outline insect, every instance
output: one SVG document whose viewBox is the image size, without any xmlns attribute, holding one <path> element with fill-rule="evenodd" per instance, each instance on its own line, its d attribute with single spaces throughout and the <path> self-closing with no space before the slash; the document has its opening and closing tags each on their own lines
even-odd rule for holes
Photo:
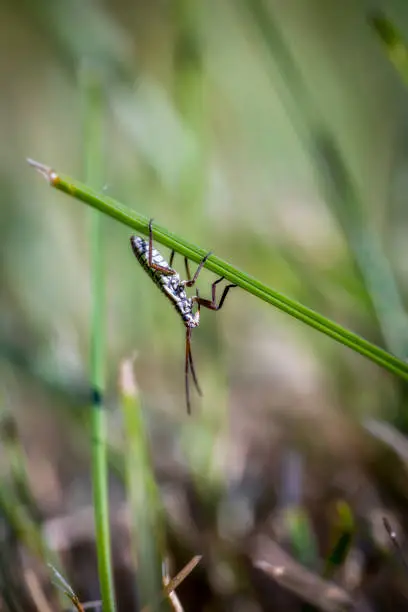
<svg viewBox="0 0 408 612">
<path fill-rule="evenodd" d="M 169 263 L 165 260 L 158 250 L 153 247 L 152 218 L 149 222 L 149 241 L 137 236 L 131 236 L 130 241 L 133 252 L 139 262 L 158 287 L 173 304 L 176 310 L 182 319 L 186 329 L 185 354 L 185 364 L 184 371 L 187 412 L 191 414 L 191 408 L 189 382 L 189 374 L 190 370 L 198 395 L 202 395 L 195 371 L 191 350 L 191 330 L 200 324 L 200 306 L 213 310 L 221 309 L 229 290 L 237 285 L 231 283 L 225 287 L 219 303 L 216 302 L 216 287 L 225 277 L 220 278 L 211 285 L 211 300 L 200 297 L 197 289 L 195 296 L 188 297 L 186 293 L 186 287 L 192 287 L 196 282 L 201 271 L 211 252 L 204 257 L 199 264 L 195 274 L 191 277 L 188 259 L 184 257 L 187 280 L 181 280 L 179 275 L 172 267 L 175 251 L 171 252 Z"/>
</svg>

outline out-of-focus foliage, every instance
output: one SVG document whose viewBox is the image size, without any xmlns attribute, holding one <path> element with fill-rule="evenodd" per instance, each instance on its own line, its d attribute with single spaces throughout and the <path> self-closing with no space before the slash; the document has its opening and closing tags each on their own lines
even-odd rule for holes
<svg viewBox="0 0 408 612">
<path fill-rule="evenodd" d="M 2 430 L 0 515 L 2 541 L 15 550 L 28 549 L 18 529 L 21 515 L 42 526 L 47 545 L 64 558 L 66 575 L 81 600 L 100 598 L 92 540 L 88 396 L 91 304 L 89 219 L 83 206 L 46 187 L 24 163 L 27 155 L 84 180 L 83 102 L 80 73 L 84 61 L 96 66 L 103 80 L 107 107 L 103 148 L 104 170 L 100 189 L 307 305 L 404 358 L 408 357 L 407 292 L 407 90 L 386 54 L 371 18 L 380 11 L 408 43 L 408 4 L 402 1 L 268 0 L 175 0 L 171 2 L 2 1 L 0 24 L 0 195 L 0 356 L 2 419 L 15 422 L 20 446 L 10 451 L 7 426 Z M 184 330 L 175 313 L 132 256 L 127 229 L 103 217 L 103 258 L 106 268 L 106 356 L 114 562 L 120 605 L 129 610 L 136 600 L 122 487 L 130 455 L 124 459 L 118 371 L 120 362 L 136 352 L 135 373 L 154 473 L 145 458 L 143 483 L 156 483 L 164 508 L 165 545 L 175 564 L 172 575 L 198 553 L 204 560 L 180 587 L 180 599 L 186 609 L 299 610 L 304 600 L 325 610 L 335 605 L 322 578 L 338 538 L 350 536 L 340 567 L 329 567 L 341 610 L 351 598 L 362 609 L 403 609 L 407 598 L 406 581 L 383 528 L 383 513 L 396 525 L 403 546 L 408 489 L 404 440 L 408 431 L 406 385 L 358 356 L 236 289 L 219 313 L 204 311 L 193 337 L 193 351 L 204 398 L 195 398 L 193 418 L 185 416 L 183 382 Z M 34 550 L 14 564 L 22 582 L 32 566 L 41 577 L 47 566 Z M 17 608 L 14 583 L 3 576 L 4 558 L 0 570 L 4 605 Z M 208 295 L 212 276 L 205 270 L 199 280 L 200 295 Z M 347 510 L 347 521 L 336 523 L 335 503 Z M 15 499 L 15 518 L 6 499 Z M 174 260 L 183 274 L 183 261 Z"/>
</svg>

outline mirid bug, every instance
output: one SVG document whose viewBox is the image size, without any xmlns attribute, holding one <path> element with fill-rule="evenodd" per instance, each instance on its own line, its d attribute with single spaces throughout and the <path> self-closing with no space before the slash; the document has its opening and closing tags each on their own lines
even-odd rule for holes
<svg viewBox="0 0 408 612">
<path fill-rule="evenodd" d="M 225 287 L 218 305 L 216 301 L 216 287 L 225 277 L 218 278 L 211 286 L 212 291 L 211 300 L 201 298 L 197 289 L 195 296 L 188 297 L 185 288 L 194 286 L 206 261 L 211 254 L 211 251 L 202 259 L 193 277 L 191 277 L 188 259 L 184 257 L 187 280 L 181 280 L 179 275 L 172 267 L 175 251 L 172 251 L 168 263 L 157 249 L 153 248 L 152 218 L 149 222 L 149 241 L 137 236 L 131 236 L 130 240 L 132 249 L 136 258 L 158 287 L 171 302 L 182 319 L 186 329 L 185 356 L 185 366 L 184 370 L 187 413 L 191 413 L 189 382 L 189 372 L 190 370 L 198 395 L 202 395 L 195 371 L 191 350 L 191 330 L 200 324 L 200 306 L 213 310 L 219 310 L 223 304 L 230 288 L 237 286 L 231 283 Z M 193 312 L 195 304 L 198 308 Z"/>
</svg>

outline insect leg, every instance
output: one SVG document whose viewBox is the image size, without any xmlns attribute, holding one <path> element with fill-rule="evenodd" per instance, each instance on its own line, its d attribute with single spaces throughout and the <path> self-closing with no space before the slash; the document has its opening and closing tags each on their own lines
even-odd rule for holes
<svg viewBox="0 0 408 612">
<path fill-rule="evenodd" d="M 209 257 L 212 253 L 210 250 L 204 257 L 199 264 L 197 269 L 193 277 L 194 278 L 191 278 L 187 258 L 185 258 L 187 275 L 188 276 L 188 280 L 184 282 L 185 286 L 190 287 L 192 287 L 195 283 L 205 263 Z"/>
<path fill-rule="evenodd" d="M 228 293 L 231 288 L 238 286 L 235 284 L 230 284 L 225 287 L 219 303 L 217 306 L 216 299 L 216 285 L 224 279 L 224 277 L 222 277 L 215 281 L 212 285 L 212 300 L 203 299 L 198 296 L 195 299 L 196 302 L 201 305 L 212 310 L 218 310 L 222 307 Z"/>
<path fill-rule="evenodd" d="M 189 261 L 187 257 L 184 257 L 185 266 L 187 278 L 188 281 L 191 281 L 191 274 L 189 265 Z"/>
<path fill-rule="evenodd" d="M 148 227 L 149 229 L 149 235 L 148 258 L 148 264 L 151 269 L 156 270 L 165 275 L 169 276 L 175 274 L 175 270 L 170 267 L 166 267 L 158 265 L 153 262 L 153 234 L 152 227 L 153 219 L 150 219 Z"/>
<path fill-rule="evenodd" d="M 175 252 L 176 251 L 172 250 L 170 256 L 169 262 L 169 266 L 172 268 L 173 261 L 174 259 Z"/>
</svg>

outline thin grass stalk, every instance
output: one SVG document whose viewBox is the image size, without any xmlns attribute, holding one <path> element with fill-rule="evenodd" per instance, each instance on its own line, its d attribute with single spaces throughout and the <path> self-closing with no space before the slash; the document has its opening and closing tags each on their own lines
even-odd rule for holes
<svg viewBox="0 0 408 612">
<path fill-rule="evenodd" d="M 329 553 L 325 561 L 325 565 L 323 575 L 324 579 L 332 579 L 335 575 L 336 571 L 340 570 L 344 565 L 351 548 L 356 529 L 354 516 L 351 508 L 346 501 L 340 499 L 335 503 L 331 519 L 330 530 L 330 548 Z"/>
<path fill-rule="evenodd" d="M 2 405 L 0 409 L 1 432 L 0 439 L 5 455 L 10 467 L 10 474 L 12 485 L 5 482 L 0 485 L 0 514 L 4 515 L 11 526 L 29 551 L 45 564 L 50 561 L 59 566 L 61 565 L 58 553 L 50 549 L 43 534 L 38 516 L 37 505 L 32 495 L 29 483 L 25 455 L 19 439 L 15 421 Z M 61 595 L 57 590 L 57 596 L 60 606 L 63 602 Z"/>
<path fill-rule="evenodd" d="M 59 565 L 59 561 L 54 553 L 48 549 L 43 539 L 41 531 L 30 515 L 26 508 L 22 505 L 20 500 L 13 489 L 4 481 L 0 481 L 0 514 L 7 519 L 18 538 L 24 545 L 31 554 L 44 562 L 51 560 Z"/>
<path fill-rule="evenodd" d="M 104 612 L 114 612 L 116 608 L 112 567 L 109 515 L 107 445 L 107 417 L 104 403 L 105 381 L 105 336 L 104 332 L 105 310 L 105 293 L 102 228 L 102 220 L 99 214 L 94 210 L 90 211 L 89 228 L 91 251 L 91 297 L 92 301 L 91 320 L 91 330 L 90 373 L 92 389 L 91 425 L 92 435 L 92 481 L 99 579 Z M 102 87 L 99 74 L 88 66 L 84 66 L 81 75 L 81 85 L 84 98 L 84 170 L 85 180 L 91 185 L 98 187 L 102 185 L 103 117 L 104 105 Z"/>
<path fill-rule="evenodd" d="M 271 288 L 215 255 L 211 255 L 205 263 L 206 268 L 266 302 L 366 357 L 383 368 L 408 381 L 408 363 L 311 309 Z M 27 160 L 48 181 L 51 186 L 81 201 L 139 232 L 148 235 L 148 219 L 112 199 L 102 195 L 68 176 L 58 174 L 50 168 L 33 160 Z M 154 224 L 154 236 L 155 240 L 196 262 L 201 260 L 207 251 L 190 243 L 159 225 Z"/>
<path fill-rule="evenodd" d="M 316 535 L 304 504 L 305 474 L 304 458 L 299 451 L 289 447 L 285 451 L 281 460 L 281 473 L 278 502 L 282 509 L 282 521 L 292 550 L 296 560 L 309 569 L 316 570 L 319 564 L 319 556 Z"/>
<path fill-rule="evenodd" d="M 138 593 L 141 607 L 157 600 L 157 595 L 161 590 L 162 577 L 161 572 L 162 560 L 165 555 L 165 539 L 163 521 L 162 508 L 150 457 L 147 435 L 140 398 L 133 370 L 133 360 L 128 359 L 123 361 L 121 365 L 119 382 L 124 431 L 124 456 L 127 494 L 129 506 L 131 537 L 131 546 L 137 572 Z M 157 606 L 152 603 L 152 609 L 156 609 Z"/>
</svg>

